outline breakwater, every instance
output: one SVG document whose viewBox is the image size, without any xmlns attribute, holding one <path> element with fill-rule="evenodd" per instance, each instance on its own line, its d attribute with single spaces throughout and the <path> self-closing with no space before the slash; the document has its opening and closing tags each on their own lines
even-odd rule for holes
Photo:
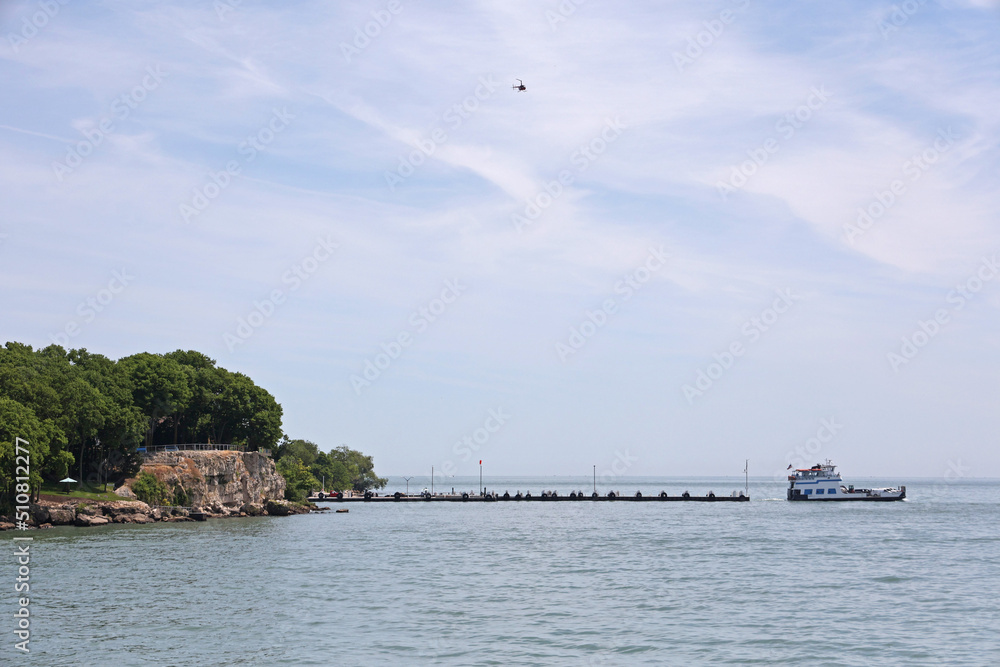
<svg viewBox="0 0 1000 667">
<path fill-rule="evenodd" d="M 718 496 L 711 494 L 701 496 L 684 493 L 677 495 L 670 495 L 665 492 L 652 495 L 637 493 L 633 495 L 622 495 L 612 492 L 603 495 L 595 493 L 587 494 L 579 493 L 561 494 L 545 492 L 537 495 L 531 493 L 501 494 L 491 493 L 483 495 L 464 493 L 460 494 L 416 495 L 408 495 L 398 492 L 391 495 L 380 496 L 369 493 L 360 496 L 318 495 L 309 497 L 310 502 L 327 502 L 344 503 L 367 502 L 418 502 L 548 502 L 749 502 L 749 496 L 741 492 L 734 495 Z"/>
</svg>

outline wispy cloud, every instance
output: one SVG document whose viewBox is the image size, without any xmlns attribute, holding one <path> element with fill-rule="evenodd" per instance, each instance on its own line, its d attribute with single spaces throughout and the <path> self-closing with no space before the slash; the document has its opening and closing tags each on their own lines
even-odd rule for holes
<svg viewBox="0 0 1000 667">
<path fill-rule="evenodd" d="M 278 389 L 290 432 L 333 444 L 356 443 L 397 473 L 433 457 L 482 405 L 503 404 L 519 416 L 495 451 L 497 470 L 571 472 L 557 461 L 594 458 L 612 438 L 636 444 L 652 472 L 698 472 L 703 461 L 779 456 L 785 443 L 832 411 L 853 425 L 836 441 L 856 469 L 864 467 L 864 439 L 932 449 L 942 440 L 931 420 L 946 396 L 977 404 L 994 390 L 973 371 L 994 353 L 988 342 L 998 297 L 985 289 L 907 369 L 905 381 L 886 372 L 883 354 L 988 252 L 1000 247 L 998 5 L 987 0 L 927 4 L 893 23 L 893 3 L 826 6 L 736 0 L 707 5 L 582 3 L 562 13 L 559 3 L 479 2 L 457 13 L 440 3 L 407 3 L 355 45 L 384 3 L 331 4 L 305 0 L 277 7 L 244 2 L 221 18 L 212 5 L 67 4 L 46 29 L 17 49 L 0 49 L 0 183 L 4 189 L 3 244 L 4 308 L 7 337 L 42 346 L 124 259 L 143 269 L 116 307 L 72 342 L 109 355 L 196 346 Z M 359 397 L 344 382 L 357 360 L 395 336 L 444 279 L 469 281 L 461 302 L 393 364 L 393 372 Z M 677 391 L 785 287 L 807 298 L 693 406 Z M 221 337 L 323 234 L 337 238 L 338 254 L 234 354 Z M 643 260 L 649 246 L 663 244 L 672 260 L 567 364 L 551 348 Z M 143 78 L 147 67 L 160 67 L 168 76 L 61 182 L 52 170 Z M 233 160 L 240 168 L 209 206 L 186 225 L 177 211 Z M 955 432 L 969 443 L 999 426 L 993 413 L 971 417 L 949 406 L 937 418 L 971 424 Z M 276 108 L 296 118 L 251 158 L 241 147 L 264 128 Z M 0 33 L 16 32 L 33 3 L 7 4 Z M 877 204 L 885 210 L 856 238 L 844 229 Z M 957 137 L 947 151 L 930 152 L 941 131 Z M 612 142 L 600 137 L 608 121 L 625 126 Z M 744 179 L 724 198 L 717 184 L 730 183 L 735 169 Z M 533 214 L 523 229 L 511 219 Z"/>
</svg>

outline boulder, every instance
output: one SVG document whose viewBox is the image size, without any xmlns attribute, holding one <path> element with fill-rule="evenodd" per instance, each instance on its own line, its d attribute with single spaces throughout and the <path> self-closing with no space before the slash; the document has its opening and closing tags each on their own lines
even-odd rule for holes
<svg viewBox="0 0 1000 667">
<path fill-rule="evenodd" d="M 287 516 L 291 513 L 291 509 L 287 502 L 281 501 L 269 500 L 266 505 L 267 514 L 273 516 Z"/>
<path fill-rule="evenodd" d="M 90 522 L 89 525 L 92 526 L 106 525 L 110 522 L 108 518 L 101 516 L 95 516 L 90 518 Z"/>
<path fill-rule="evenodd" d="M 145 503 L 141 502 L 135 502 L 131 503 L 125 503 L 115 508 L 115 514 L 135 514 L 140 513 L 145 514 L 149 512 L 150 510 L 149 506 Z"/>
<path fill-rule="evenodd" d="M 123 485 L 116 489 L 115 489 L 114 493 L 122 497 L 130 499 L 137 499 L 134 493 L 130 487 L 126 485 Z"/>
<path fill-rule="evenodd" d="M 150 511 L 148 516 L 154 520 L 160 520 L 162 517 L 162 512 L 160 508 L 155 508 Z"/>
<path fill-rule="evenodd" d="M 131 516 L 131 523 L 142 524 L 151 523 L 154 521 L 151 517 L 144 514 L 136 514 Z"/>
<path fill-rule="evenodd" d="M 50 513 L 47 507 L 33 504 L 30 507 L 31 517 L 36 525 L 50 522 Z"/>
<path fill-rule="evenodd" d="M 246 503 L 241 507 L 241 512 L 249 516 L 259 516 L 263 515 L 265 509 L 263 505 L 255 503 Z"/>
<path fill-rule="evenodd" d="M 48 511 L 49 517 L 49 522 L 55 525 L 70 525 L 74 523 L 76 517 L 75 512 L 71 509 L 51 509 Z"/>
</svg>

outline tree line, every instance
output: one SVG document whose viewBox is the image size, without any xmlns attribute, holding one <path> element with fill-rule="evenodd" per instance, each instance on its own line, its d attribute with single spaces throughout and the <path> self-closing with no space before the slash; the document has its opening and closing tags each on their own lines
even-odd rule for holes
<svg viewBox="0 0 1000 667">
<path fill-rule="evenodd" d="M 271 394 L 241 373 L 228 371 L 200 352 L 179 350 L 164 354 L 143 352 L 116 360 L 81 349 L 66 349 L 55 344 L 36 350 L 22 343 L 8 342 L 0 351 L 0 487 L 4 494 L 0 504 L 9 499 L 15 479 L 15 437 L 31 442 L 30 479 L 31 492 L 36 497 L 43 481 L 53 482 L 69 476 L 92 486 L 105 481 L 118 483 L 136 474 L 141 464 L 140 447 L 169 444 L 194 443 L 235 444 L 248 450 L 275 449 L 279 464 L 283 452 L 298 452 L 300 461 L 345 488 L 375 479 L 370 458 L 345 447 L 311 457 L 303 453 L 282 432 L 282 407 Z M 282 466 L 294 476 L 301 472 L 291 464 L 294 455 Z"/>
<path fill-rule="evenodd" d="M 319 446 L 307 440 L 290 440 L 285 436 L 274 452 L 277 469 L 286 480 L 286 498 L 295 501 L 303 501 L 308 493 L 318 490 L 341 491 L 352 489 L 360 492 L 382 488 L 387 484 L 387 479 L 375 475 L 373 458 L 343 445 L 333 449 L 328 453 L 320 451 Z"/>
</svg>

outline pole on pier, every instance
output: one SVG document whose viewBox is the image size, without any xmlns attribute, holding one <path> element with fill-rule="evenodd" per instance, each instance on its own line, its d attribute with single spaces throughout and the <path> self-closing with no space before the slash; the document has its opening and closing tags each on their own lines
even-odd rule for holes
<svg viewBox="0 0 1000 667">
<path fill-rule="evenodd" d="M 482 460 L 479 461 L 480 467 L 480 496 L 484 495 L 483 489 L 482 478 Z"/>
<path fill-rule="evenodd" d="M 432 465 L 431 484 L 431 494 L 433 497 L 434 493 L 434 468 Z"/>
<path fill-rule="evenodd" d="M 408 497 L 408 481 L 413 478 L 411 477 L 404 477 L 404 479 L 406 482 L 406 493 Z"/>
<path fill-rule="evenodd" d="M 748 497 L 749 497 L 748 485 L 748 460 L 745 460 L 745 492 Z"/>
<path fill-rule="evenodd" d="M 594 493 L 596 493 L 596 464 L 594 464 L 593 467 L 593 471 L 594 489 Z"/>
</svg>

